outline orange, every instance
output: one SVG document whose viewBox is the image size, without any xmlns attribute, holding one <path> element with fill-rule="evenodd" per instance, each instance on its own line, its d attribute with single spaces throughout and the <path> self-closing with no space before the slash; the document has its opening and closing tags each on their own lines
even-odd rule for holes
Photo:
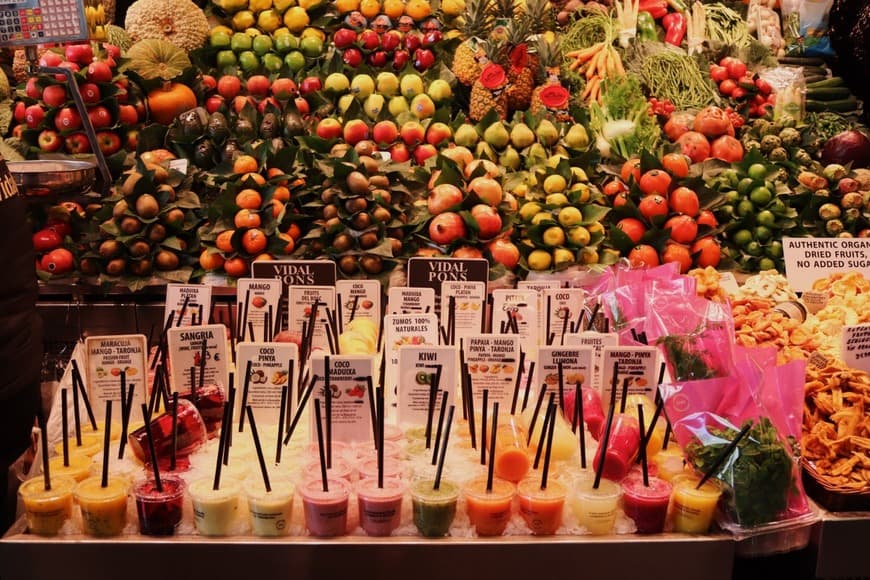
<svg viewBox="0 0 870 580">
<path fill-rule="evenodd" d="M 368 19 L 371 20 L 380 13 L 380 3 L 376 0 L 361 0 L 359 8 L 360 12 Z"/>
<path fill-rule="evenodd" d="M 708 210 L 701 210 L 696 220 L 699 226 L 704 225 L 714 228 L 718 227 L 718 222 L 715 217 L 712 211 Z"/>
<path fill-rule="evenodd" d="M 662 159 L 662 164 L 665 170 L 669 172 L 674 178 L 683 178 L 688 175 L 690 166 L 690 160 L 686 156 L 679 153 L 668 153 Z"/>
<path fill-rule="evenodd" d="M 615 195 L 613 199 L 613 207 L 616 208 L 623 207 L 621 206 L 625 205 L 630 198 L 628 192 L 622 192 Z"/>
<path fill-rule="evenodd" d="M 247 254 L 254 255 L 258 254 L 264 251 L 268 244 L 268 238 L 262 230 L 254 228 L 246 231 L 242 234 L 241 244 Z"/>
<path fill-rule="evenodd" d="M 431 6 L 428 0 L 409 0 L 405 7 L 405 14 L 412 17 L 416 21 L 420 21 L 430 16 L 432 12 Z"/>
<path fill-rule="evenodd" d="M 635 268 L 646 267 L 653 267 L 659 265 L 659 257 L 655 248 L 646 244 L 640 244 L 631 250 L 628 257 L 630 265 Z"/>
<path fill-rule="evenodd" d="M 622 180 L 627 183 L 630 177 L 634 177 L 635 181 L 639 181 L 641 175 L 640 166 L 640 158 L 633 158 L 626 161 L 622 166 L 620 173 Z"/>
<path fill-rule="evenodd" d="M 239 277 L 246 276 L 249 272 L 249 263 L 243 258 L 237 256 L 227 260 L 224 264 L 224 269 L 229 276 L 238 278 Z"/>
<path fill-rule="evenodd" d="M 283 253 L 289 255 L 294 251 L 295 247 L 295 241 L 293 237 L 285 233 L 278 234 L 278 238 L 287 243 L 283 249 Z"/>
<path fill-rule="evenodd" d="M 271 202 L 272 208 L 273 217 L 278 218 L 281 213 L 284 209 L 284 205 L 281 201 L 272 199 L 274 200 Z"/>
<path fill-rule="evenodd" d="M 298 224 L 294 222 L 289 224 L 286 229 L 285 233 L 294 239 L 298 241 L 301 237 L 302 233 L 301 229 Z"/>
<path fill-rule="evenodd" d="M 242 209 L 255 210 L 259 209 L 262 203 L 262 198 L 259 192 L 253 189 L 243 189 L 236 195 L 235 202 L 238 207 Z"/>
<path fill-rule="evenodd" d="M 618 179 L 613 179 L 604 186 L 603 191 L 607 196 L 613 196 L 628 190 L 627 186 L 623 182 Z"/>
<path fill-rule="evenodd" d="M 216 247 L 221 251 L 229 253 L 236 251 L 232 244 L 232 238 L 236 230 L 225 230 L 218 235 L 215 242 Z"/>
<path fill-rule="evenodd" d="M 659 194 L 652 194 L 644 197 L 637 206 L 642 215 L 648 219 L 650 219 L 656 216 L 663 216 L 668 214 L 668 207 L 667 200 Z"/>
<path fill-rule="evenodd" d="M 282 185 L 278 185 L 275 189 L 273 193 L 273 199 L 285 203 L 290 201 L 291 195 L 290 190 L 286 186 Z"/>
<path fill-rule="evenodd" d="M 645 173 L 640 177 L 639 184 L 640 189 L 645 195 L 658 194 L 663 196 L 667 195 L 671 182 L 671 177 L 665 171 L 654 169 Z"/>
<path fill-rule="evenodd" d="M 250 210 L 243 209 L 236 213 L 234 220 L 234 223 L 237 228 L 258 228 L 261 224 L 261 220 L 259 214 Z"/>
<path fill-rule="evenodd" d="M 211 271 L 218 270 L 225 264 L 224 259 L 219 253 L 207 250 L 204 250 L 201 254 L 199 260 L 200 265 L 204 270 Z"/>
<path fill-rule="evenodd" d="M 635 244 L 639 243 L 643 235 L 646 233 L 647 229 L 643 222 L 635 218 L 624 218 L 617 223 L 616 227 L 625 233 Z"/>
<path fill-rule="evenodd" d="M 690 243 L 694 241 L 698 232 L 697 224 L 694 219 L 686 215 L 678 215 L 668 219 L 664 225 L 664 229 L 671 229 L 670 238 L 676 242 L 681 243 Z"/>
<path fill-rule="evenodd" d="M 265 178 L 260 174 L 256 172 L 247 172 L 242 176 L 241 181 L 242 184 L 246 184 L 249 179 L 254 181 L 257 186 L 264 186 L 266 182 Z"/>
<path fill-rule="evenodd" d="M 386 15 L 392 19 L 397 19 L 403 15 L 404 11 L 404 4 L 403 0 L 384 0 L 383 7 L 383 11 Z"/>
<path fill-rule="evenodd" d="M 279 168 L 273 167 L 268 169 L 267 174 L 268 179 L 271 180 L 274 178 L 281 176 L 286 176 L 286 173 Z M 283 179 L 277 182 L 273 182 L 280 186 L 287 186 L 287 179 Z"/>
<path fill-rule="evenodd" d="M 236 174 L 244 174 L 258 171 L 259 167 L 259 164 L 253 156 L 247 155 L 241 155 L 233 162 L 233 172 Z"/>
<path fill-rule="evenodd" d="M 274 260 L 275 258 L 272 254 L 266 253 L 262 253 L 253 258 L 252 262 L 263 261 L 267 261 Z"/>
<path fill-rule="evenodd" d="M 692 259 L 688 248 L 683 245 L 670 243 L 667 244 L 662 256 L 663 263 L 678 262 L 680 265 L 680 273 L 684 274 L 692 267 Z"/>
<path fill-rule="evenodd" d="M 673 211 L 693 217 L 697 216 L 700 208 L 699 200 L 696 192 L 686 187 L 678 187 L 669 195 L 669 206 Z"/>
<path fill-rule="evenodd" d="M 705 237 L 695 242 L 691 248 L 691 253 L 695 258 L 696 264 L 701 267 L 705 267 L 709 266 L 716 267 L 719 263 L 721 259 L 721 251 L 718 243 L 711 237 Z"/>
</svg>

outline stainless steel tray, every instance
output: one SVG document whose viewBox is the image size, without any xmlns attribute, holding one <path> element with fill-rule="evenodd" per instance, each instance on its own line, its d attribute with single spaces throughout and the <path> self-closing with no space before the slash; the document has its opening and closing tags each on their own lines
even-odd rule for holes
<svg viewBox="0 0 870 580">
<path fill-rule="evenodd" d="M 24 195 L 37 197 L 39 196 L 80 194 L 89 189 L 95 181 L 96 165 L 87 161 L 71 160 L 34 160 L 26 161 L 7 162 L 7 165 L 15 180 L 20 192 Z"/>
</svg>

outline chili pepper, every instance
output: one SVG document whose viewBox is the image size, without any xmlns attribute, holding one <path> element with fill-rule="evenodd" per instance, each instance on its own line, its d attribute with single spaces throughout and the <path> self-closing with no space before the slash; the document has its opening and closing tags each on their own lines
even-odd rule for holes
<svg viewBox="0 0 870 580">
<path fill-rule="evenodd" d="M 687 31 L 687 19 L 681 12 L 668 13 L 661 21 L 666 31 L 665 38 L 665 42 L 676 46 L 680 46 Z"/>
<path fill-rule="evenodd" d="M 654 17 L 649 12 L 643 11 L 639 11 L 637 17 L 637 36 L 640 41 L 657 41 L 658 39 Z"/>
<path fill-rule="evenodd" d="M 640 0 L 638 10 L 641 11 L 648 12 L 656 21 L 666 15 L 668 11 L 668 4 L 667 0 Z"/>
</svg>

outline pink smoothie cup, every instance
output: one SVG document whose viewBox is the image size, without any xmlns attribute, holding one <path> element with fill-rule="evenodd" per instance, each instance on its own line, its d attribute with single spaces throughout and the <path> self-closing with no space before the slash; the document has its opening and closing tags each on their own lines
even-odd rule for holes
<svg viewBox="0 0 870 580">
<path fill-rule="evenodd" d="M 631 416 L 623 414 L 619 414 L 614 417 L 609 440 L 604 460 L 602 476 L 612 481 L 621 481 L 629 472 L 639 451 L 640 439 L 637 419 Z M 597 470 L 601 457 L 603 440 L 599 445 L 593 460 L 593 468 Z"/>
<path fill-rule="evenodd" d="M 328 479 L 328 491 L 323 491 L 322 480 L 314 479 L 304 483 L 299 489 L 303 504 L 306 527 L 312 535 L 319 537 L 329 537 L 340 536 L 346 533 L 347 522 L 348 502 L 350 490 L 349 484 L 341 479 Z"/>
<path fill-rule="evenodd" d="M 361 480 L 357 487 L 360 524 L 368 536 L 388 536 L 399 527 L 401 519 L 402 503 L 406 488 L 405 484 L 397 479 L 384 479 L 382 488 L 378 488 L 376 477 Z"/>
<path fill-rule="evenodd" d="M 648 477 L 649 486 L 644 486 L 642 476 L 631 475 L 622 482 L 623 494 L 623 512 L 636 523 L 637 533 L 646 534 L 662 533 L 664 527 L 672 490 L 671 483 L 656 477 Z"/>
</svg>

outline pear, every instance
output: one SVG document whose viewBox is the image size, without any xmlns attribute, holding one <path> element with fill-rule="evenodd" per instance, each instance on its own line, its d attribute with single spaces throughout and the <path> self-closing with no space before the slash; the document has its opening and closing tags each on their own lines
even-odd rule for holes
<svg viewBox="0 0 870 580">
<path fill-rule="evenodd" d="M 345 94 L 340 97 L 338 103 L 338 107 L 340 112 L 344 115 L 347 111 L 355 99 L 354 95 L 350 94 Z"/>
<path fill-rule="evenodd" d="M 539 143 L 533 143 L 526 153 L 526 168 L 530 169 L 536 165 L 544 162 L 548 157 L 547 153 L 543 146 Z"/>
<path fill-rule="evenodd" d="M 407 74 L 402 76 L 400 83 L 400 90 L 402 95 L 409 99 L 424 92 L 424 85 L 423 80 L 418 74 Z"/>
<path fill-rule="evenodd" d="M 399 79 L 393 72 L 382 72 L 377 75 L 376 82 L 376 88 L 377 92 L 382 94 L 385 96 L 393 96 L 399 94 Z"/>
<path fill-rule="evenodd" d="M 371 76 L 367 75 L 357 75 L 352 80 L 350 84 L 350 90 L 358 99 L 362 100 L 366 98 L 375 91 L 375 83 Z"/>
<path fill-rule="evenodd" d="M 473 125 L 465 123 L 460 126 L 456 131 L 454 135 L 454 142 L 458 145 L 470 148 L 475 146 L 479 140 L 479 135 Z"/>
<path fill-rule="evenodd" d="M 523 149 L 535 142 L 535 133 L 524 123 L 518 123 L 511 129 L 510 136 L 511 144 L 518 149 Z"/>
<path fill-rule="evenodd" d="M 548 147 L 551 146 L 557 142 L 559 138 L 559 131 L 553 123 L 547 119 L 542 119 L 538 125 L 535 132 L 539 142 L 543 145 Z"/>
<path fill-rule="evenodd" d="M 489 144 L 484 141 L 482 141 L 477 144 L 475 152 L 475 159 L 487 159 L 492 161 L 496 160 L 497 156 L 495 152 Z"/>
<path fill-rule="evenodd" d="M 394 117 L 398 117 L 402 113 L 407 112 L 409 109 L 408 101 L 403 96 L 399 95 L 391 98 L 388 104 L 388 109 L 390 114 Z"/>
<path fill-rule="evenodd" d="M 508 144 L 510 139 L 510 135 L 502 122 L 496 121 L 484 130 L 484 140 L 493 147 L 500 150 L 505 148 Z"/>
<path fill-rule="evenodd" d="M 565 136 L 564 140 L 567 146 L 574 149 L 586 149 L 589 145 L 589 139 L 588 134 L 584 126 L 580 124 L 574 124 L 569 130 Z"/>
<path fill-rule="evenodd" d="M 376 120 L 384 108 L 385 103 L 385 99 L 383 95 L 377 93 L 373 93 L 367 97 L 364 103 L 364 110 L 367 116 L 372 120 Z"/>
<path fill-rule="evenodd" d="M 437 79 L 432 81 L 427 89 L 427 93 L 435 103 L 440 104 L 447 102 L 452 98 L 452 90 L 449 83 L 442 79 Z"/>
<path fill-rule="evenodd" d="M 519 154 L 512 146 L 508 145 L 506 149 L 499 155 L 499 164 L 507 168 L 515 171 L 520 167 L 521 161 Z"/>
</svg>

